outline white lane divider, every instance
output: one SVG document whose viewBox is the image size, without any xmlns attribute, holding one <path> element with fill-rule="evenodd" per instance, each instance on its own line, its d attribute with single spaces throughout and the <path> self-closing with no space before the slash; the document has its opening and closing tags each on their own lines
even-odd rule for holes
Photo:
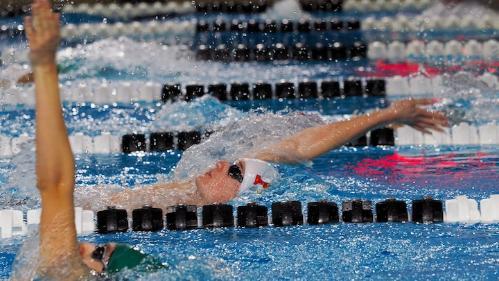
<svg viewBox="0 0 499 281">
<path fill-rule="evenodd" d="M 444 219 L 444 223 L 464 223 L 469 224 L 482 222 L 481 223 L 499 223 L 499 194 L 494 194 L 487 198 L 480 200 L 480 209 L 477 201 L 466 196 L 458 196 L 453 199 L 446 200 L 444 206 L 445 206 Z M 26 215 L 27 219 L 25 224 L 23 211 L 9 209 L 7 210 L 0 210 L 0 238 L 5 239 L 15 236 L 27 235 L 27 230 L 37 229 L 40 223 L 41 209 L 36 209 L 28 210 Z M 95 232 L 96 228 L 96 222 L 95 213 L 90 210 L 85 210 L 80 207 L 75 207 L 75 224 L 78 235 L 87 235 Z"/>
<path fill-rule="evenodd" d="M 94 5 L 84 4 L 73 5 L 69 4 L 64 6 L 63 13 L 77 13 L 93 15 L 107 17 L 115 19 L 128 19 L 138 17 L 172 14 L 182 14 L 196 12 L 194 7 L 189 1 L 180 3 L 172 1 L 168 1 L 167 3 L 158 2 L 150 3 L 139 3 L 135 5 L 128 3 L 121 5 L 114 3 L 107 5 L 99 3 Z"/>
<path fill-rule="evenodd" d="M 103 84 L 95 82 L 78 83 L 61 85 L 61 99 L 66 102 L 104 104 L 142 102 L 157 102 L 161 101 L 162 84 L 154 82 L 120 82 L 108 84 Z M 439 95 L 444 88 L 442 81 L 453 76 L 435 76 L 430 78 L 422 75 L 407 77 L 396 76 L 385 78 L 386 84 L 386 92 L 387 96 L 398 96 Z M 35 102 L 34 87 L 19 87 L 15 86 L 0 93 L 0 104 L 11 105 L 21 105 L 34 106 Z M 486 73 L 473 79 L 484 82 L 489 88 L 499 90 L 499 83 L 497 75 Z M 0 147 L 0 155 L 2 154 Z"/>
<path fill-rule="evenodd" d="M 68 102 L 75 102 L 80 103 L 87 102 L 97 104 L 128 103 L 141 101 L 148 102 L 161 101 L 161 93 L 162 85 L 154 82 L 127 82 L 108 84 L 93 83 L 89 82 L 88 84 L 83 83 L 79 83 L 68 85 L 61 85 L 61 100 Z M 0 93 L 0 104 L 13 105 L 20 105 L 35 106 L 35 96 L 33 87 L 19 87 L 15 86 Z"/>
<path fill-rule="evenodd" d="M 379 11 L 394 11 L 412 9 L 417 10 L 421 10 L 431 5 L 433 1 L 427 0 L 406 0 L 402 1 L 382 0 L 373 1 L 369 0 L 346 0 L 343 4 L 343 9 L 346 11 L 356 11 L 363 12 L 370 11 L 368 12 Z"/>
<path fill-rule="evenodd" d="M 82 133 L 76 133 L 68 137 L 71 145 L 73 153 L 78 154 L 86 153 L 93 154 L 98 154 L 121 153 L 121 136 L 114 136 L 107 132 L 103 132 L 102 134 L 94 137 L 91 137 Z M 11 138 L 0 135 L 0 157 L 11 157 L 21 151 L 21 146 L 29 141 L 33 140 L 33 138 L 26 135 L 23 135 L 19 137 Z"/>
<path fill-rule="evenodd" d="M 36 229 L 40 223 L 41 209 L 36 209 L 28 210 L 26 216 L 27 218 L 25 223 L 24 218 L 24 213 L 19 210 L 6 209 L 8 210 L 0 210 L 0 238 L 11 238 L 14 236 L 22 236 L 27 234 L 28 230 Z M 93 211 L 89 210 L 84 210 L 79 207 L 75 207 L 75 223 L 78 235 L 84 235 L 92 233 L 95 231 L 95 215 Z"/>
<path fill-rule="evenodd" d="M 499 144 L 499 125 L 494 123 L 485 124 L 478 126 L 471 125 L 467 123 L 462 123 L 451 128 L 444 129 L 443 133 L 433 131 L 431 135 L 422 133 L 408 126 L 399 127 L 395 131 L 395 145 L 399 146 L 408 145 L 492 145 Z M 122 136 L 115 136 L 108 132 L 104 132 L 99 135 L 92 137 L 79 132 L 69 136 L 69 140 L 73 153 L 78 154 L 99 154 L 122 153 L 122 147 L 121 149 Z M 0 157 L 5 158 L 11 157 L 21 151 L 21 146 L 34 138 L 24 135 L 14 138 L 0 135 Z"/>
<path fill-rule="evenodd" d="M 407 60 L 422 61 L 433 61 L 437 60 L 441 61 L 474 60 L 499 61 L 499 41 L 491 39 L 482 43 L 475 40 L 463 41 L 451 40 L 447 42 L 442 42 L 434 40 L 426 43 L 419 40 L 414 40 L 407 43 L 403 43 L 399 41 L 394 41 L 389 43 L 385 43 L 377 41 L 369 43 L 368 50 L 368 58 L 374 60 L 385 59 L 391 61 L 403 61 Z"/>
<path fill-rule="evenodd" d="M 111 24 L 103 23 L 88 23 L 76 25 L 74 24 L 68 24 L 63 26 L 61 30 L 61 37 L 69 40 L 73 40 L 83 38 L 92 38 L 96 39 L 101 38 L 126 36 L 135 37 L 157 35 L 170 35 L 175 36 L 179 35 L 183 36 L 193 36 L 195 32 L 195 24 L 189 21 L 177 22 L 166 22 L 151 21 L 147 22 L 140 22 L 122 23 L 120 22 Z"/>
<path fill-rule="evenodd" d="M 481 212 L 481 222 L 484 223 L 498 223 L 499 221 L 499 194 L 495 194 L 486 199 L 482 199 L 480 202 Z"/>
<path fill-rule="evenodd" d="M 405 15 L 400 15 L 393 17 L 384 17 L 380 18 L 372 16 L 364 19 L 361 23 L 361 29 L 364 31 L 380 31 L 384 32 L 388 31 L 395 32 L 422 32 L 442 31 L 444 30 L 449 31 L 456 30 L 454 31 L 471 30 L 475 31 L 492 30 L 499 30 L 499 18 L 487 15 L 480 17 L 466 15 L 462 17 L 452 16 L 443 18 L 441 17 L 432 17 L 422 16 L 408 17 Z M 393 1 L 396 2 L 403 2 L 401 1 Z M 370 2 L 375 3 L 375 1 L 371 1 Z"/>
<path fill-rule="evenodd" d="M 499 125 L 492 123 L 486 124 L 479 126 L 472 126 L 466 123 L 462 123 L 449 129 L 445 129 L 444 133 L 437 132 L 433 132 L 432 135 L 422 133 L 408 126 L 404 126 L 396 129 L 396 138 L 395 145 L 488 145 L 499 144 Z"/>
<path fill-rule="evenodd" d="M 454 199 L 448 200 L 445 201 L 445 208 L 444 221 L 448 223 L 478 223 L 480 220 L 480 212 L 478 208 L 478 204 L 476 200 L 470 199 L 465 196 L 459 196 Z"/>
<path fill-rule="evenodd" d="M 408 77 L 396 76 L 386 78 L 386 93 L 388 97 L 393 96 L 420 96 L 420 95 L 441 97 L 442 92 L 445 88 L 444 83 L 444 79 L 449 79 L 453 77 L 453 75 L 443 76 L 440 75 L 429 77 L 422 75 Z M 495 90 L 499 90 L 499 84 L 497 76 L 489 73 L 486 73 L 476 77 L 467 76 L 475 81 L 481 81 L 493 91 Z M 460 73 L 455 74 L 459 75 Z"/>
</svg>

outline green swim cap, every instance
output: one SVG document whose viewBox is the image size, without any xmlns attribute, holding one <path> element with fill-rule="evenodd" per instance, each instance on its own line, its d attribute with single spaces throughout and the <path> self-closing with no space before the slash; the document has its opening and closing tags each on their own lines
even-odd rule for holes
<svg viewBox="0 0 499 281">
<path fill-rule="evenodd" d="M 117 244 L 113 252 L 110 257 L 106 268 L 106 272 L 111 273 L 115 273 L 120 271 L 126 268 L 131 269 L 141 265 L 142 271 L 153 271 L 165 268 L 158 260 L 150 256 L 132 248 L 129 246 L 121 244 Z"/>
</svg>

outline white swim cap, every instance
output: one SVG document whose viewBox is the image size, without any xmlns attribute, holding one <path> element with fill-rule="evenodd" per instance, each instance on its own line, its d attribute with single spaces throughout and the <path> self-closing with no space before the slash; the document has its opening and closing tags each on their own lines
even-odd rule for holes
<svg viewBox="0 0 499 281">
<path fill-rule="evenodd" d="M 269 163 L 261 160 L 255 159 L 244 158 L 239 160 L 244 163 L 244 174 L 242 184 L 241 182 L 239 193 L 242 193 L 249 190 L 253 187 L 257 187 L 260 186 L 264 189 L 268 188 L 272 182 L 274 182 L 279 178 L 279 174 L 277 170 Z"/>
</svg>

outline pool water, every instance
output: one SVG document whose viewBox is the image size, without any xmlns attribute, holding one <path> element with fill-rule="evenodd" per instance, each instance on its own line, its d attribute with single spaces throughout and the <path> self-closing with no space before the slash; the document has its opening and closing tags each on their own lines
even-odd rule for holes
<svg viewBox="0 0 499 281">
<path fill-rule="evenodd" d="M 98 243 L 113 241 L 136 245 L 142 250 L 155 256 L 168 265 L 168 269 L 153 273 L 122 272 L 118 277 L 124 280 L 292 280 L 366 280 L 499 280 L 499 224 L 430 224 L 394 223 L 350 224 L 341 223 L 333 225 L 250 229 L 234 228 L 177 232 L 164 230 L 156 233 L 127 233 L 107 235 L 91 234 L 80 239 Z M 361 198 L 376 202 L 394 197 L 408 202 L 426 196 L 446 200 L 462 194 L 479 201 L 499 192 L 499 147 L 495 145 L 483 146 L 437 146 L 341 147 L 303 165 L 279 165 L 281 180 L 264 193 L 246 195 L 228 202 L 236 207 L 254 201 L 270 208 L 274 201 L 300 200 L 305 209 L 306 202 L 329 200 L 340 205 L 342 201 Z M 178 83 L 253 82 L 277 82 L 282 79 L 294 82 L 310 79 L 341 78 L 368 71 L 375 63 L 364 60 L 353 62 L 325 63 L 276 62 L 270 63 L 216 63 L 195 61 L 191 50 L 176 46 L 165 46 L 161 37 L 144 42 L 126 38 L 100 40 L 86 44 L 72 44 L 60 49 L 59 62 L 68 69 L 60 77 L 63 84 L 138 82 Z M 138 132 L 196 130 L 211 130 L 255 116 L 285 116 L 298 112 L 319 117 L 324 121 L 332 121 L 387 106 L 389 101 L 379 98 L 349 98 L 329 100 L 305 100 L 230 101 L 224 103 L 206 96 L 191 102 L 159 103 L 145 102 L 105 105 L 64 103 L 64 116 L 70 135 L 79 132 L 94 136 L 106 131 L 116 135 Z M 184 153 L 180 151 L 169 151 L 164 153 L 112 154 L 76 154 L 78 194 L 93 196 L 91 191 L 100 186 L 120 186 L 126 188 L 171 180 L 176 165 Z M 28 141 L 21 153 L 9 158 L 0 158 L 0 209 L 28 210 L 39 207 L 39 198 L 35 186 L 33 141 Z M 443 98 L 463 110 L 474 125 L 493 121 L 497 122 L 499 91 L 493 89 L 484 90 L 455 78 L 456 88 L 463 89 L 457 97 L 449 93 Z M 34 111 L 32 107 L 1 104 L 0 109 L 0 135 L 13 138 L 25 134 L 34 136 Z M 0 240 L 0 278 L 10 278 L 15 257 L 27 237 Z M 14 62 L 0 67 L 1 74 L 14 76 L 28 62 L 22 55 Z M 26 48 L 24 42 L 13 41 L 0 43 L 0 49 L 15 46 L 19 52 Z M 190 20 L 194 16 L 184 16 L 175 20 Z"/>
</svg>

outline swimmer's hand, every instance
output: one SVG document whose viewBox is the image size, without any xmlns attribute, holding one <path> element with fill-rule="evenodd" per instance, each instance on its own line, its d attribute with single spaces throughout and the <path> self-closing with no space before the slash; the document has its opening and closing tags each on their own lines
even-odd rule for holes
<svg viewBox="0 0 499 281">
<path fill-rule="evenodd" d="M 24 21 L 25 30 L 29 45 L 30 53 L 30 58 L 33 66 L 55 63 L 55 55 L 60 42 L 60 14 L 52 12 L 51 6 L 48 0 L 34 0 L 32 7 L 32 16 L 26 17 Z"/>
<path fill-rule="evenodd" d="M 432 105 L 438 101 L 434 99 L 407 99 L 409 100 L 404 100 L 393 102 L 390 107 L 386 109 L 392 117 L 395 123 L 408 125 L 426 134 L 431 134 L 431 130 L 443 132 L 443 128 L 449 126 L 447 117 L 442 112 L 436 111 L 431 111 L 424 108 L 424 106 Z"/>
</svg>

